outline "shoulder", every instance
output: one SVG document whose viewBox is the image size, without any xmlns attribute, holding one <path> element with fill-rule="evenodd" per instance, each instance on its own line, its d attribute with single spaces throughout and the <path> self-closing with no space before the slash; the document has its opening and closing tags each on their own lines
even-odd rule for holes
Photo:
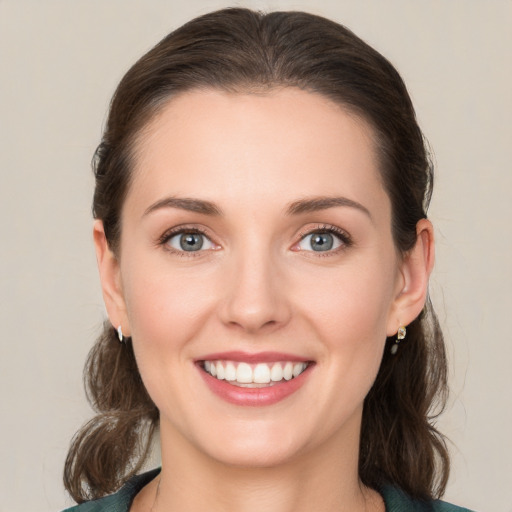
<svg viewBox="0 0 512 512">
<path fill-rule="evenodd" d="M 379 490 L 384 499 L 386 507 L 386 512 L 473 512 L 468 509 L 461 507 L 439 500 L 428 500 L 430 501 L 417 500 L 412 498 L 398 488 L 391 486 L 384 486 Z"/>
<path fill-rule="evenodd" d="M 128 512 L 131 504 L 136 495 L 143 487 L 157 476 L 161 469 L 156 469 L 143 474 L 135 476 L 126 482 L 121 489 L 114 494 L 95 500 L 85 502 L 67 509 L 61 512 Z"/>
</svg>

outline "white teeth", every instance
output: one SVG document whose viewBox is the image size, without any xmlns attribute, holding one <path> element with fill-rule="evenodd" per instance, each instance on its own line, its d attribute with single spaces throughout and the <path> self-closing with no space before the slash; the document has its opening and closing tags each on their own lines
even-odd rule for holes
<svg viewBox="0 0 512 512">
<path fill-rule="evenodd" d="M 240 383 L 249 383 L 253 382 L 253 375 L 252 368 L 246 363 L 240 363 L 236 371 L 236 381 Z"/>
<path fill-rule="evenodd" d="M 283 378 L 283 370 L 281 364 L 277 363 L 278 364 L 274 364 L 271 370 L 270 376 L 272 381 L 275 382 L 281 381 Z"/>
<path fill-rule="evenodd" d="M 238 363 L 231 361 L 204 361 L 204 370 L 217 379 L 231 382 L 235 385 L 243 385 L 246 387 L 259 387 L 256 385 L 267 384 L 272 384 L 284 380 L 288 381 L 299 376 L 307 367 L 307 363 L 303 362 L 295 363 L 291 362 L 275 363 L 260 363 L 253 365 L 243 362 Z"/>
<path fill-rule="evenodd" d="M 233 381 L 237 380 L 236 375 L 237 371 L 233 363 L 229 362 L 226 364 L 225 371 L 225 379 L 228 381 Z"/>
<path fill-rule="evenodd" d="M 306 364 L 304 363 L 296 363 L 293 367 L 293 377 L 296 377 L 302 373 L 306 367 Z"/>
<path fill-rule="evenodd" d="M 269 383 L 271 379 L 270 378 L 270 370 L 267 364 L 259 364 L 254 368 L 253 377 L 253 382 L 256 383 Z"/>
<path fill-rule="evenodd" d="M 217 362 L 216 366 L 217 374 L 217 379 L 222 380 L 225 378 L 225 372 L 224 367 L 221 362 Z"/>
</svg>

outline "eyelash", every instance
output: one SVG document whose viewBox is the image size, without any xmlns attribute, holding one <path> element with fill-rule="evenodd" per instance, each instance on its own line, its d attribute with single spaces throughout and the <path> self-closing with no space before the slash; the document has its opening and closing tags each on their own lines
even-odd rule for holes
<svg viewBox="0 0 512 512">
<path fill-rule="evenodd" d="M 333 250 L 329 250 L 324 252 L 318 251 L 304 251 L 302 252 L 315 253 L 315 256 L 324 257 L 331 256 L 339 252 L 344 250 L 353 245 L 352 239 L 347 232 L 335 226 L 322 224 L 303 231 L 299 233 L 299 241 L 293 246 L 296 246 L 309 235 L 316 234 L 324 234 L 328 233 L 333 235 L 341 241 L 341 246 Z M 212 241 L 205 230 L 197 227 L 179 226 L 166 231 L 157 239 L 157 245 L 164 247 L 167 251 L 180 256 L 195 257 L 199 256 L 206 251 L 182 251 L 174 249 L 168 245 L 169 240 L 178 235 L 183 234 L 199 234 Z"/>
<path fill-rule="evenodd" d="M 341 241 L 341 246 L 335 249 L 323 252 L 319 251 L 306 251 L 309 253 L 315 253 L 315 257 L 326 257 L 334 255 L 352 246 L 353 245 L 353 241 L 350 235 L 345 231 L 335 226 L 331 225 L 322 224 L 306 230 L 300 233 L 299 234 L 300 239 L 297 245 L 308 236 L 314 234 L 324 234 L 328 233 L 333 235 Z"/>
<path fill-rule="evenodd" d="M 168 245 L 169 240 L 178 235 L 186 233 L 187 234 L 198 234 L 202 235 L 206 238 L 211 241 L 211 240 L 206 231 L 202 229 L 197 227 L 179 226 L 180 227 L 175 227 L 168 230 L 161 235 L 157 241 L 157 245 L 164 247 L 165 250 L 182 257 L 194 257 L 201 256 L 205 251 L 184 251 L 177 250 Z"/>
</svg>

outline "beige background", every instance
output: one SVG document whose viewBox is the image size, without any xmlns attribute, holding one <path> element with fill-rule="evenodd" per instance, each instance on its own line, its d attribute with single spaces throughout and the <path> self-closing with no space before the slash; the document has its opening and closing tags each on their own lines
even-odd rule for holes
<svg viewBox="0 0 512 512">
<path fill-rule="evenodd" d="M 229 4 L 223 1 L 133 0 L 0 0 L 0 247 L 1 325 L 0 380 L 1 427 L 0 446 L 0 512 L 56 511 L 70 504 L 61 484 L 62 465 L 71 436 L 90 413 L 82 392 L 81 373 L 83 362 L 104 316 L 90 236 L 92 178 L 88 162 L 99 139 L 112 89 L 130 64 L 173 28 L 193 16 Z M 512 313 L 512 232 L 512 169 L 512 2 L 503 0 L 383 1 L 334 0 L 232 2 L 265 9 L 304 9 L 342 21 L 383 53 L 399 68 L 411 91 L 422 126 L 436 152 L 437 185 L 430 213 L 437 230 L 438 261 L 432 284 L 434 300 L 446 331 L 452 370 L 453 392 L 450 407 L 439 422 L 453 442 L 453 472 L 446 498 L 483 512 L 512 512 L 512 371 L 512 339 L 509 324 Z"/>
</svg>

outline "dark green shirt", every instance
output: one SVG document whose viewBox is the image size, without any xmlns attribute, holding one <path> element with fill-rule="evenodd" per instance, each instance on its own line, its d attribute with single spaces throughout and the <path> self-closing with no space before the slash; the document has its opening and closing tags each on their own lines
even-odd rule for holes
<svg viewBox="0 0 512 512">
<path fill-rule="evenodd" d="M 138 492 L 148 483 L 159 474 L 160 469 L 156 469 L 149 472 L 134 477 L 127 482 L 117 493 L 97 500 L 86 502 L 76 506 L 67 509 L 62 512 L 128 512 L 132 502 Z M 422 501 L 414 500 L 398 489 L 391 486 L 384 486 L 380 491 L 385 503 L 386 508 L 386 512 L 471 512 L 469 509 L 458 507 L 442 501 L 437 500 L 433 501 Z"/>
</svg>

